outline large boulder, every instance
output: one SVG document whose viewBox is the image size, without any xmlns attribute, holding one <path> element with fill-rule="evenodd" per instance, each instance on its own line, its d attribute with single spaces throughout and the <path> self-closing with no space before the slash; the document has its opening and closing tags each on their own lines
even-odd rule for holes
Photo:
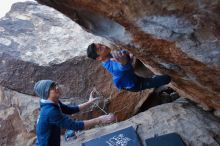
<svg viewBox="0 0 220 146">
<path fill-rule="evenodd" d="M 81 25 L 87 30 L 93 33 L 104 37 L 122 46 L 130 51 L 155 73 L 171 74 L 173 81 L 173 86 L 179 91 L 182 96 L 185 96 L 201 104 L 211 108 L 220 109 L 220 34 L 220 10 L 220 0 L 211 1 L 195 0 L 167 0 L 163 1 L 159 0 L 150 1 L 142 0 L 135 1 L 131 0 L 127 1 L 121 0 L 115 1 L 107 0 L 103 1 L 85 0 L 36 0 L 39 2 L 55 8 L 68 16 Z"/>
<path fill-rule="evenodd" d="M 49 78 L 63 84 L 66 89 L 65 93 L 68 93 L 73 96 L 82 95 L 86 95 L 86 86 L 92 86 L 97 83 L 91 79 L 92 85 L 87 79 L 91 78 L 89 75 L 99 73 L 100 78 L 105 76 L 102 69 L 98 63 L 85 58 L 87 46 L 93 42 L 106 41 L 100 37 L 95 36 L 82 30 L 80 26 L 54 9 L 31 2 L 26 3 L 17 3 L 13 5 L 10 12 L 0 20 L 0 45 L 1 49 L 0 52 L 1 62 L 0 70 L 1 68 L 0 84 L 20 92 L 28 94 L 33 94 L 33 85 L 37 80 Z M 108 75 L 107 79 L 110 79 Z"/>
<path fill-rule="evenodd" d="M 116 131 L 130 126 L 133 126 L 140 138 L 140 139 L 144 146 L 146 146 L 145 139 L 151 138 L 156 135 L 160 136 L 161 135 L 170 133 L 174 132 L 180 135 L 187 146 L 220 146 L 220 119 L 213 116 L 210 112 L 206 112 L 201 109 L 197 107 L 192 103 L 184 99 L 179 99 L 173 103 L 164 104 L 150 109 L 146 111 L 134 116 L 128 120 L 103 127 L 101 127 L 86 131 L 83 133 L 81 133 L 77 139 L 68 142 L 62 141 L 62 146 L 70 146 L 72 145 L 77 146 L 81 146 L 83 142 L 85 142 Z"/>
</svg>

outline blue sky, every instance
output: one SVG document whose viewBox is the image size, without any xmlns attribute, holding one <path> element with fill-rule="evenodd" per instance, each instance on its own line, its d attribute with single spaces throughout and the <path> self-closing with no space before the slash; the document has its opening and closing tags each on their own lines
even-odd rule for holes
<svg viewBox="0 0 220 146">
<path fill-rule="evenodd" d="M 34 0 L 0 0 L 1 1 L 0 4 L 0 18 L 5 16 L 5 15 L 10 9 L 12 4 L 17 2 L 32 1 Z"/>
</svg>

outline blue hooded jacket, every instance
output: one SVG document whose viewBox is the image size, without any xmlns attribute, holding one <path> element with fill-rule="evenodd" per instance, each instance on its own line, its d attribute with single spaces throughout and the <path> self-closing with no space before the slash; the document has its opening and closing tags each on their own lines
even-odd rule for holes
<svg viewBox="0 0 220 146">
<path fill-rule="evenodd" d="M 41 97 L 40 106 L 40 114 L 38 119 L 37 124 L 36 130 L 37 136 L 36 146 L 60 146 L 60 140 L 61 128 L 69 129 L 74 130 L 80 130 L 84 129 L 84 122 L 82 121 L 75 121 L 70 118 L 66 115 L 64 114 L 72 114 L 80 111 L 78 106 L 69 106 L 65 105 L 59 101 L 59 104 L 56 104 L 49 100 L 46 100 L 48 96 L 49 90 L 52 83 L 54 83 L 53 81 L 49 80 L 42 80 L 38 82 L 35 85 L 34 89 L 37 95 Z"/>
<path fill-rule="evenodd" d="M 134 87 L 136 85 L 138 78 L 139 77 L 135 74 L 132 66 L 130 57 L 128 55 L 128 63 L 125 65 L 122 64 L 118 62 L 114 61 L 110 59 L 104 62 L 102 62 L 102 66 L 107 70 L 109 71 L 112 76 L 113 81 L 116 86 L 119 90 L 124 89 L 128 89 Z M 126 51 L 125 50 L 121 50 L 122 53 L 126 53 Z"/>
</svg>

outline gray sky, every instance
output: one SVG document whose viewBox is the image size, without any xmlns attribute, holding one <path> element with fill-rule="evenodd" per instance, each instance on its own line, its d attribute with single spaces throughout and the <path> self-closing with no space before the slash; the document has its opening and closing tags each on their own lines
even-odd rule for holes
<svg viewBox="0 0 220 146">
<path fill-rule="evenodd" d="M 32 1 L 34 0 L 0 0 L 1 1 L 0 4 L 0 18 L 5 16 L 6 13 L 9 12 L 10 9 L 12 4 L 17 2 Z"/>
</svg>

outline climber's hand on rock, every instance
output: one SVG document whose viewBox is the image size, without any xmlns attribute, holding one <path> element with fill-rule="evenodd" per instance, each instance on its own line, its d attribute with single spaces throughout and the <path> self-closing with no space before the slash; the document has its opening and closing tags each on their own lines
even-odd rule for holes
<svg viewBox="0 0 220 146">
<path fill-rule="evenodd" d="M 107 124 L 112 122 L 116 119 L 115 118 L 114 114 L 107 114 L 109 115 L 105 115 L 98 117 L 100 123 L 105 124 Z"/>
</svg>

